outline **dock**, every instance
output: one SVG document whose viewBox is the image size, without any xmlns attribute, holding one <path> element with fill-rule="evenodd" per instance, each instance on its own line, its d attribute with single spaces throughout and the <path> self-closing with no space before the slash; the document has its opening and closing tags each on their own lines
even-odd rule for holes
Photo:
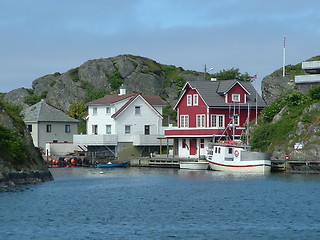
<svg viewBox="0 0 320 240">
<path fill-rule="evenodd" d="M 310 161 L 312 160 L 272 160 L 272 164 L 271 171 L 274 172 L 282 172 L 301 173 L 320 173 L 320 160 L 316 160 Z"/>
</svg>

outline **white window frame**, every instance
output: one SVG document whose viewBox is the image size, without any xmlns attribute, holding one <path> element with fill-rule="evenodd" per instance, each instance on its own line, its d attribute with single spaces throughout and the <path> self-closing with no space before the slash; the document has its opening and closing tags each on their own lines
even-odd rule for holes
<svg viewBox="0 0 320 240">
<path fill-rule="evenodd" d="M 200 114 L 196 115 L 196 127 L 199 128 L 205 127 L 205 114 Z"/>
<path fill-rule="evenodd" d="M 233 122 L 234 126 L 239 126 L 239 122 L 240 120 L 239 115 L 235 115 L 234 117 L 234 121 Z"/>
<path fill-rule="evenodd" d="M 198 104 L 198 98 L 199 100 L 198 95 L 199 94 L 194 94 L 193 97 L 193 104 L 194 106 L 198 106 L 199 102 Z"/>
<path fill-rule="evenodd" d="M 97 115 L 97 107 L 93 107 L 93 115 Z"/>
<path fill-rule="evenodd" d="M 135 106 L 135 115 L 141 115 L 141 106 Z"/>
<path fill-rule="evenodd" d="M 108 124 L 107 126 L 106 124 L 106 134 L 111 134 L 112 130 L 112 125 Z"/>
<path fill-rule="evenodd" d="M 125 134 L 131 134 L 131 125 L 125 125 Z"/>
<path fill-rule="evenodd" d="M 240 94 L 232 94 L 232 102 L 240 102 Z"/>
<path fill-rule="evenodd" d="M 92 125 L 92 133 L 93 135 L 97 135 L 98 133 L 98 125 Z"/>
<path fill-rule="evenodd" d="M 187 95 L 187 106 L 192 106 L 192 95 Z"/>
<path fill-rule="evenodd" d="M 217 114 L 211 114 L 211 127 L 216 128 L 224 128 L 225 126 L 225 115 Z"/>
<path fill-rule="evenodd" d="M 183 128 L 188 128 L 189 126 L 189 115 L 180 115 L 180 127 Z"/>
<path fill-rule="evenodd" d="M 110 114 L 111 112 L 111 107 L 106 107 L 106 114 Z"/>
</svg>

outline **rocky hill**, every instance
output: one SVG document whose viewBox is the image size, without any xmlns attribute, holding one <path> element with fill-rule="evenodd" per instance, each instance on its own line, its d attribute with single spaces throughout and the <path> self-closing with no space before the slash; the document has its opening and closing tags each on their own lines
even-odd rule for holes
<svg viewBox="0 0 320 240">
<path fill-rule="evenodd" d="M 49 181 L 53 179 L 51 174 L 48 170 L 42 157 L 39 151 L 34 147 L 32 139 L 29 132 L 26 128 L 24 123 L 18 113 L 12 106 L 9 106 L 0 102 L 0 188 L 5 187 L 38 182 Z"/>
<path fill-rule="evenodd" d="M 292 160 L 307 160 L 311 161 L 320 160 L 320 152 L 319 148 L 320 142 L 320 87 L 319 83 L 305 84 L 302 86 L 294 84 L 294 79 L 296 75 L 302 75 L 306 74 L 300 64 L 286 66 L 286 76 L 282 77 L 282 68 L 265 77 L 262 82 L 262 96 L 269 106 L 263 111 L 260 124 L 255 130 L 252 136 L 252 145 L 261 150 L 271 152 L 274 158 L 282 159 L 289 154 Z M 307 60 L 305 61 L 320 61 L 320 55 Z M 295 143 L 302 143 L 301 149 L 294 149 Z"/>
<path fill-rule="evenodd" d="M 299 63 L 295 65 L 287 65 L 285 68 L 285 73 L 286 71 L 285 77 L 283 77 L 282 68 L 275 71 L 269 75 L 263 78 L 261 85 L 262 94 L 262 98 L 264 99 L 267 104 L 271 104 L 273 102 L 277 99 L 283 97 L 288 93 L 294 90 L 299 90 L 295 84 L 294 79 L 296 75 L 304 75 L 305 73 L 301 67 L 303 63 Z M 316 56 L 311 58 L 305 61 L 320 61 L 320 56 Z"/>
<path fill-rule="evenodd" d="M 88 101 L 95 97 L 101 97 L 106 94 L 113 93 L 117 93 L 120 86 L 124 83 L 127 89 L 127 93 L 138 92 L 145 94 L 159 95 L 167 101 L 168 105 L 174 105 L 178 97 L 180 89 L 186 81 L 199 79 L 203 80 L 205 74 L 192 71 L 186 71 L 181 68 L 160 64 L 150 59 L 131 55 L 121 55 L 116 57 L 96 59 L 87 61 L 80 66 L 63 73 L 59 73 L 49 74 L 34 80 L 32 83 L 32 89 L 26 89 L 22 88 L 13 90 L 5 95 L 4 100 L 9 103 L 25 107 L 35 103 L 42 98 L 46 99 L 46 102 L 55 107 L 64 111 L 68 110 L 71 104 L 75 102 Z"/>
</svg>

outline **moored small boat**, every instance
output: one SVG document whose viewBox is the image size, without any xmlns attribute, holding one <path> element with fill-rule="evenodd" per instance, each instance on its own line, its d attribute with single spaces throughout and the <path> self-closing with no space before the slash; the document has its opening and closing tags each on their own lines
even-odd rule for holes
<svg viewBox="0 0 320 240">
<path fill-rule="evenodd" d="M 184 169 L 201 170 L 207 170 L 209 168 L 209 164 L 208 161 L 204 160 L 199 160 L 195 161 L 180 161 L 180 169 Z"/>
<path fill-rule="evenodd" d="M 106 164 L 95 164 L 94 167 L 97 168 L 111 168 L 122 167 L 126 167 L 128 166 L 128 162 L 125 162 L 113 163 L 110 162 Z"/>
</svg>

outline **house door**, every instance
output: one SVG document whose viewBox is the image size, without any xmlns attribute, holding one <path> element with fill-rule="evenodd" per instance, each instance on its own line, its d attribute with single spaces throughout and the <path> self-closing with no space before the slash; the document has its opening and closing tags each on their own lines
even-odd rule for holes
<svg viewBox="0 0 320 240">
<path fill-rule="evenodd" d="M 192 155 L 196 155 L 197 153 L 197 139 L 195 138 L 191 138 L 190 141 L 190 147 L 189 154 Z"/>
</svg>

